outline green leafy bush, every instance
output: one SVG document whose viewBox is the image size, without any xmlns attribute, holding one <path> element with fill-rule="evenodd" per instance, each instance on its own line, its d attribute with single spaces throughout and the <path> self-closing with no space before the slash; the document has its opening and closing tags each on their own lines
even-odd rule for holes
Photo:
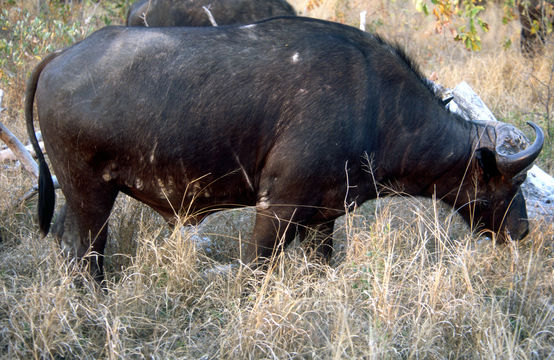
<svg viewBox="0 0 554 360">
<path fill-rule="evenodd" d="M 90 1 L 84 1 L 80 3 L 62 3 L 53 1 L 43 3 L 39 11 L 33 8 L 18 7 L 16 3 L 8 2 L 6 7 L 0 11 L 0 82 L 5 86 L 9 84 L 14 77 L 26 77 L 28 73 L 27 65 L 34 64 L 46 54 L 58 49 L 66 47 L 84 38 L 100 27 L 113 24 L 122 24 L 129 4 L 131 0 L 120 0 L 103 3 L 97 3 Z M 22 68 L 27 70 L 21 73 Z"/>
</svg>

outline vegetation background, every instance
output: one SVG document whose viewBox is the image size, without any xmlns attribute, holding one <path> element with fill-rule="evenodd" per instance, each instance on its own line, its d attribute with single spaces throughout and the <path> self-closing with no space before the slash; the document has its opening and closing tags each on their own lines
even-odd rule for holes
<svg viewBox="0 0 554 360">
<path fill-rule="evenodd" d="M 435 201 L 412 198 L 378 199 L 343 217 L 336 226 L 337 252 L 330 267 L 310 260 L 300 245 L 295 244 L 278 259 L 276 267 L 264 275 L 228 265 L 238 257 L 241 242 L 249 236 L 252 223 L 251 209 L 230 211 L 210 217 L 198 230 L 170 230 L 153 211 L 127 198 L 120 198 L 112 215 L 106 265 L 108 282 L 106 291 L 99 291 L 77 263 L 63 258 L 51 237 L 40 239 L 35 221 L 36 199 L 22 204 L 19 200 L 34 182 L 17 164 L 0 164 L 0 358 L 202 358 L 232 358 L 497 359 L 545 359 L 554 357 L 554 225 L 540 220 L 533 221 L 530 235 L 522 241 L 499 246 L 472 233 L 451 211 Z M 455 16 L 443 23 L 416 10 L 417 0 L 294 0 L 289 2 L 303 15 L 339 21 L 359 27 L 360 11 L 366 11 L 367 29 L 402 45 L 417 61 L 425 74 L 448 88 L 467 80 L 500 120 L 512 123 L 525 131 L 528 119 L 541 124 L 548 136 L 538 164 L 552 175 L 552 122 L 554 58 L 551 36 L 544 51 L 531 60 L 521 56 L 518 21 L 503 23 L 504 9 L 492 2 L 480 16 L 489 25 L 488 33 L 480 33 L 481 51 L 468 51 L 463 43 L 454 41 L 454 32 L 469 19 Z M 0 120 L 21 139 L 27 139 L 23 113 L 24 86 L 31 69 L 48 52 L 71 44 L 104 25 L 123 23 L 130 0 L 53 3 L 42 0 L 0 0 L 0 87 L 5 94 Z M 197 247 L 194 240 L 208 235 L 215 242 L 209 249 Z"/>
</svg>

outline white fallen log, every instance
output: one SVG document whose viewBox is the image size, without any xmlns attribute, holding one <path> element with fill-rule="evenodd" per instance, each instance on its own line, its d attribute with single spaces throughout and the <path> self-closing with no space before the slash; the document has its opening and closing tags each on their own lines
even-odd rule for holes
<svg viewBox="0 0 554 360">
<path fill-rule="evenodd" d="M 467 82 L 461 82 L 447 94 L 451 95 L 453 97 L 452 101 L 448 103 L 447 108 L 451 111 L 460 115 L 467 120 L 492 121 L 498 121 L 490 110 L 473 90 Z"/>
<path fill-rule="evenodd" d="M 538 167 L 535 164 L 527 173 L 527 179 L 522 185 L 522 191 L 526 201 L 527 210 L 529 218 L 543 218 L 550 223 L 554 222 L 554 178 Z"/>
<path fill-rule="evenodd" d="M 17 157 L 25 169 L 37 179 L 39 175 L 39 171 L 38 166 L 29 152 L 25 148 L 23 144 L 9 131 L 0 121 L 0 138 L 10 149 Z"/>
<path fill-rule="evenodd" d="M 527 178 L 521 187 L 526 203 L 528 217 L 533 219 L 544 219 L 549 222 L 554 221 L 554 178 L 534 164 L 527 173 Z M 451 111 L 458 114 L 467 120 L 479 121 L 498 121 L 480 98 L 466 82 L 461 82 L 453 89 L 449 90 L 444 88 L 439 85 L 435 88 L 437 93 L 444 99 L 452 96 L 452 100 L 447 104 L 447 108 Z"/>
<path fill-rule="evenodd" d="M 11 150 L 12 149 L 8 147 L 1 150 L 0 151 L 0 162 L 18 161 L 20 160 L 18 156 Z M 23 147 L 30 153 L 33 158 L 36 158 L 36 154 L 32 146 L 33 145 L 27 145 Z M 40 141 L 39 144 L 43 153 L 46 153 L 44 146 L 44 142 Z"/>
</svg>

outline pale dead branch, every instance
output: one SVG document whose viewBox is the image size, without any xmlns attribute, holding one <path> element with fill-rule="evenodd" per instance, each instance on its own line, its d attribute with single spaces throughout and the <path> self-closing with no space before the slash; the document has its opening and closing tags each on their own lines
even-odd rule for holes
<svg viewBox="0 0 554 360">
<path fill-rule="evenodd" d="M 37 180 L 39 176 L 39 169 L 30 152 L 12 132 L 4 126 L 4 125 L 0 120 L 0 139 L 7 145 L 9 149 L 0 152 L 0 158 L 1 160 L 3 155 L 16 157 L 11 160 L 19 160 L 25 170 Z M 39 191 L 36 184 L 30 191 L 26 193 L 22 199 L 24 201 L 35 195 Z M 0 89 L 0 115 L 4 109 L 1 107 L 4 94 L 3 90 Z M 52 177 L 55 189 L 60 187 L 55 176 Z"/>
<path fill-rule="evenodd" d="M 210 10 L 209 11 L 209 7 L 203 6 L 202 7 L 204 11 L 207 15 L 212 25 L 213 26 L 217 27 L 218 25 Z"/>
<path fill-rule="evenodd" d="M 38 180 L 39 173 L 38 166 L 31 155 L 27 150 L 23 144 L 17 139 L 13 133 L 4 126 L 2 122 L 0 122 L 0 138 L 10 149 L 13 153 L 18 159 L 26 170 Z M 0 88 L 0 113 L 4 110 L 1 106 L 3 98 L 3 92 Z"/>
<path fill-rule="evenodd" d="M 451 90 L 451 94 L 453 97 L 453 101 L 448 104 L 447 106 L 451 111 L 459 114 L 467 120 L 490 121 L 496 122 L 498 121 L 490 110 L 481 99 L 466 82 L 460 82 L 455 88 Z"/>
<path fill-rule="evenodd" d="M 13 161 L 17 161 L 20 160 L 13 152 L 9 147 L 7 148 L 3 148 L 0 152 L 0 163 L 5 162 Z M 33 145 L 26 145 L 25 148 L 31 155 L 34 158 L 36 158 L 36 154 L 32 146 Z M 45 153 L 44 142 L 40 141 L 39 144 L 43 153 Z"/>
<path fill-rule="evenodd" d="M 367 11 L 363 10 L 365 11 L 360 12 L 360 30 L 365 31 L 366 29 L 366 23 Z"/>
<path fill-rule="evenodd" d="M 149 1 L 148 4 L 146 11 L 141 14 L 140 17 L 143 21 L 145 25 L 145 27 L 149 27 L 148 23 L 147 22 L 146 17 L 150 9 L 151 5 L 151 1 Z"/>
</svg>

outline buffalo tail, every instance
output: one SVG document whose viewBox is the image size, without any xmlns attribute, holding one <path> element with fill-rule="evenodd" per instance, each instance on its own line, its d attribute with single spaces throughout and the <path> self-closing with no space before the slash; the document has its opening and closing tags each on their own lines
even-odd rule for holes
<svg viewBox="0 0 554 360">
<path fill-rule="evenodd" d="M 40 74 L 46 65 L 57 56 L 61 52 L 54 52 L 45 57 L 34 69 L 27 83 L 25 105 L 25 112 L 27 132 L 38 159 L 39 165 L 38 194 L 39 192 L 38 209 L 38 214 L 39 224 L 43 237 L 47 235 L 49 231 L 51 221 L 53 216 L 55 203 L 55 191 L 52 177 L 44 156 L 40 148 L 35 132 L 33 121 L 33 111 L 34 99 Z"/>
</svg>

